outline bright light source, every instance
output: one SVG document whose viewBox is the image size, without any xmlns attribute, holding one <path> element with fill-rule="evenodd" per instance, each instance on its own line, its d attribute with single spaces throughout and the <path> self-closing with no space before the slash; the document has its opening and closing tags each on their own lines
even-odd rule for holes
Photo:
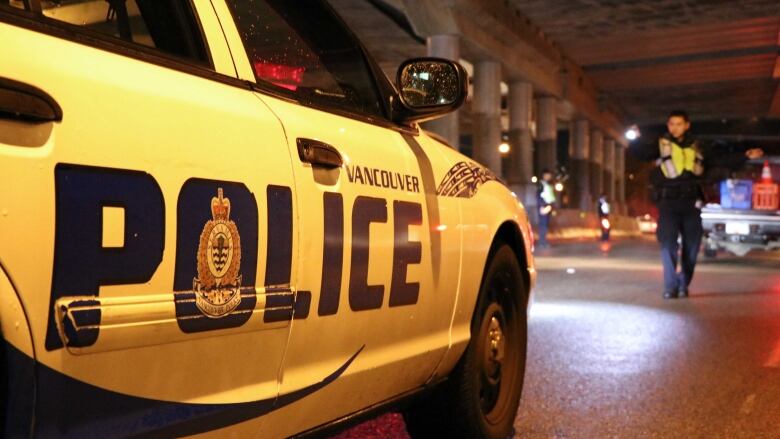
<svg viewBox="0 0 780 439">
<path fill-rule="evenodd" d="M 510 150 L 510 145 L 506 142 L 504 142 L 499 145 L 498 149 L 501 154 L 507 154 Z"/>
<path fill-rule="evenodd" d="M 637 125 L 633 125 L 627 129 L 624 135 L 627 140 L 632 141 L 633 141 L 640 137 L 641 135 L 640 131 Z"/>
<path fill-rule="evenodd" d="M 561 182 L 555 184 L 554 189 L 558 192 L 562 192 L 564 188 L 564 186 Z"/>
<path fill-rule="evenodd" d="M 436 228 L 435 229 L 440 232 L 442 232 L 447 230 L 447 225 L 443 224 L 436 226 Z"/>
<path fill-rule="evenodd" d="M 534 175 L 531 179 L 532 184 L 533 183 L 537 183 L 538 182 L 538 178 L 535 176 Z"/>
</svg>

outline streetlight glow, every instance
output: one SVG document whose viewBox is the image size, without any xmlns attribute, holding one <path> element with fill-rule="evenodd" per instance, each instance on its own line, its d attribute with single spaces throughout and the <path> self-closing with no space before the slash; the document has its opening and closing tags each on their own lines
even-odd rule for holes
<svg viewBox="0 0 780 439">
<path fill-rule="evenodd" d="M 624 135 L 627 140 L 632 141 L 633 141 L 640 137 L 641 135 L 640 131 L 637 125 L 633 125 L 627 129 Z"/>
<path fill-rule="evenodd" d="M 510 150 L 510 146 L 507 142 L 503 142 L 499 145 L 498 149 L 501 154 L 507 154 Z"/>
</svg>

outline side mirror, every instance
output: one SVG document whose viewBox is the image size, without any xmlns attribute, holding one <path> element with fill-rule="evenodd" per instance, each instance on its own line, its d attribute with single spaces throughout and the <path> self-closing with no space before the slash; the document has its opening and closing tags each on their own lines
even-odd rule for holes
<svg viewBox="0 0 780 439">
<path fill-rule="evenodd" d="M 464 68 L 458 63 L 443 59 L 435 58 L 415 58 L 403 62 L 398 70 L 396 82 L 400 100 L 394 108 L 394 115 L 397 122 L 405 123 L 418 122 L 433 119 L 453 111 L 460 107 L 465 100 L 468 92 L 468 75 Z"/>
</svg>

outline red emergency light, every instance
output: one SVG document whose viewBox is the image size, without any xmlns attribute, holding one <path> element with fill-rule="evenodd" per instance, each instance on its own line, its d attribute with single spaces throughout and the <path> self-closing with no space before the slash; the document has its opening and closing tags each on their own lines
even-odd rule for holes
<svg viewBox="0 0 780 439">
<path fill-rule="evenodd" d="M 257 61 L 254 64 L 255 73 L 258 78 L 264 80 L 273 84 L 293 91 L 297 90 L 298 85 L 302 84 L 305 67 L 300 67 Z"/>
</svg>

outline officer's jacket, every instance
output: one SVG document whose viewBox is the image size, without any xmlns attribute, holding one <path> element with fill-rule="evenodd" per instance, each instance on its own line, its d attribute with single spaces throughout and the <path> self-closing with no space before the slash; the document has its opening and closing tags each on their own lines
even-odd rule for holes
<svg viewBox="0 0 780 439">
<path fill-rule="evenodd" d="M 540 205 L 550 205 L 555 203 L 556 198 L 553 186 L 548 182 L 541 180 L 538 184 L 537 191 L 537 195 Z"/>
<path fill-rule="evenodd" d="M 746 157 L 741 153 L 734 153 L 726 147 L 716 147 L 710 144 L 699 141 L 692 136 L 687 134 L 678 140 L 666 132 L 658 141 L 631 145 L 628 150 L 636 159 L 644 161 L 654 161 L 657 165 L 650 174 L 650 182 L 656 190 L 668 187 L 680 188 L 685 187 L 696 187 L 704 180 L 709 180 L 709 169 L 726 166 L 737 166 L 744 163 Z M 671 174 L 663 171 L 664 165 L 671 165 L 672 158 L 662 157 L 660 145 L 668 142 L 674 144 L 683 150 L 689 149 L 690 154 L 684 154 L 688 158 L 683 158 L 682 162 L 690 161 L 689 166 L 682 166 L 678 163 L 678 175 L 674 177 L 666 176 Z"/>
</svg>

